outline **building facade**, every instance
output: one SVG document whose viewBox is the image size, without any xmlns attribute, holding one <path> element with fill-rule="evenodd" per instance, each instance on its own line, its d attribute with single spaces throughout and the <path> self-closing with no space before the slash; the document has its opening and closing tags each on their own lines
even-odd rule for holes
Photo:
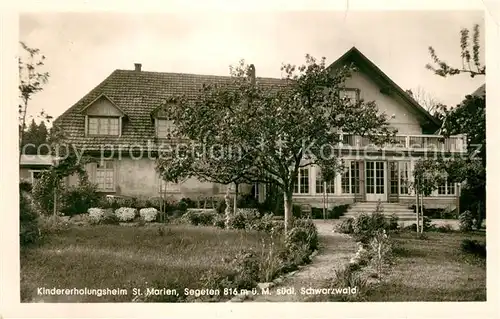
<svg viewBox="0 0 500 319">
<path fill-rule="evenodd" d="M 155 152 L 160 144 L 170 142 L 169 134 L 174 124 L 155 110 L 167 99 L 181 94 L 194 99 L 200 87 L 205 83 L 228 83 L 230 77 L 142 71 L 140 64 L 136 64 L 134 70 L 116 70 L 96 87 L 59 117 L 56 121 L 65 134 L 66 145 L 78 149 L 80 153 L 100 157 L 103 161 L 86 165 L 90 178 L 105 194 L 150 198 L 166 194 L 179 198 L 203 195 L 208 196 L 225 194 L 226 186 L 209 183 L 202 183 L 194 179 L 178 184 L 166 183 L 160 179 L 155 169 Z M 356 202 L 373 201 L 391 202 L 411 205 L 416 200 L 411 188 L 413 167 L 418 159 L 438 153 L 450 156 L 466 154 L 465 136 L 454 136 L 447 138 L 434 134 L 439 128 L 440 123 L 427 112 L 410 96 L 390 79 L 356 48 L 352 48 L 329 67 L 352 63 L 356 65 L 357 71 L 345 84 L 344 94 L 352 100 L 361 99 L 368 101 L 375 101 L 380 110 L 390 116 L 390 124 L 399 131 L 395 143 L 379 148 L 370 148 L 370 143 L 366 138 L 345 133 L 339 146 L 347 169 L 333 181 L 327 184 L 321 180 L 321 173 L 317 167 L 302 168 L 296 182 L 294 198 L 299 203 L 322 207 L 327 196 L 329 206 Z M 446 182 L 426 200 L 426 207 L 446 208 L 455 206 L 459 194 L 459 186 Z M 262 201 L 265 197 L 266 188 L 262 185 L 245 185 L 240 191 L 251 192 Z M 257 78 L 260 84 L 272 86 L 282 83 L 280 79 Z M 72 184 L 77 182 L 76 177 L 69 177 L 67 183 Z"/>
</svg>

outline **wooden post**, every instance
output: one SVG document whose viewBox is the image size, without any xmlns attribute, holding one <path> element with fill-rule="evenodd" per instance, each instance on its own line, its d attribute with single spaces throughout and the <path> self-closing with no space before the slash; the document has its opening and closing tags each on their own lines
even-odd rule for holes
<svg viewBox="0 0 500 319">
<path fill-rule="evenodd" d="M 420 202 L 421 216 L 420 214 L 421 218 L 420 220 L 421 222 L 420 229 L 420 233 L 423 233 L 424 223 L 424 194 L 422 194 L 420 198 L 421 204 Z"/>
<path fill-rule="evenodd" d="M 415 210 L 416 216 L 416 230 L 418 234 L 419 228 L 419 198 L 418 185 L 416 184 L 417 187 L 415 187 L 416 199 L 416 206 Z"/>
<path fill-rule="evenodd" d="M 323 193 L 323 217 L 325 221 L 326 218 L 326 195 L 327 197 L 326 190 L 326 182 L 323 183 L 324 188 Z"/>
</svg>

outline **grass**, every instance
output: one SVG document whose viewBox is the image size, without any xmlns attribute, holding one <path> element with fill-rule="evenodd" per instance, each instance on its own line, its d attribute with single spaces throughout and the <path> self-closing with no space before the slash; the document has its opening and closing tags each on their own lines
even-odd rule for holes
<svg viewBox="0 0 500 319">
<path fill-rule="evenodd" d="M 52 235 L 42 245 L 21 251 L 21 301 L 68 302 L 131 302 L 133 288 L 141 288 L 143 292 L 148 287 L 154 287 L 176 289 L 181 292 L 186 288 L 202 288 L 200 278 L 209 271 L 225 274 L 230 272 L 229 266 L 226 260 L 232 258 L 241 249 L 253 249 L 258 252 L 262 247 L 262 239 L 267 240 L 269 236 L 265 233 L 221 230 L 211 227 L 199 227 L 184 225 L 174 225 L 166 226 L 164 234 L 159 234 L 158 227 L 147 226 L 143 227 L 127 227 L 110 225 L 88 227 L 73 227 L 59 234 Z M 37 291 L 38 287 L 54 288 L 118 288 L 127 290 L 128 295 L 86 296 L 38 296 Z"/>
<path fill-rule="evenodd" d="M 485 234 L 480 232 L 467 234 L 461 233 L 426 233 L 426 239 L 417 239 L 415 233 L 407 232 L 393 235 L 395 263 L 380 282 L 368 288 L 364 295 L 365 301 L 486 301 L 486 264 L 485 260 L 465 253 L 460 250 L 462 240 L 467 238 L 485 242 Z"/>
</svg>

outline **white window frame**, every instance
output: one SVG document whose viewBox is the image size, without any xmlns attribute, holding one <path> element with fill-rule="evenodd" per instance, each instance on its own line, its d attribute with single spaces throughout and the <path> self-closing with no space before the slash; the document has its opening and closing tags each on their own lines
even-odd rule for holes
<svg viewBox="0 0 500 319">
<path fill-rule="evenodd" d="M 111 160 L 104 160 L 106 161 L 102 161 L 104 167 L 100 167 L 98 166 L 102 163 L 98 162 L 96 165 L 95 176 L 95 184 L 97 184 L 97 190 L 100 192 L 114 192 L 116 188 L 116 173 L 115 162 Z M 112 186 L 111 187 L 107 187 L 108 182 L 107 184 L 106 179 L 109 177 L 107 176 L 111 171 L 111 182 Z M 101 184 L 98 177 L 98 176 L 102 171 L 104 174 L 104 180 L 101 187 Z M 107 166 L 111 165 L 111 167 Z"/>
<path fill-rule="evenodd" d="M 448 182 L 447 177 L 444 183 L 444 184 L 438 186 L 438 188 L 436 191 L 436 195 L 439 196 L 455 196 L 456 194 L 456 187 L 455 183 L 452 183 Z M 444 187 L 444 192 L 446 193 L 439 193 L 440 189 L 443 189 Z M 453 188 L 453 193 L 450 193 L 450 189 L 451 191 Z"/>
<path fill-rule="evenodd" d="M 328 192 L 325 194 L 335 194 L 335 189 L 336 185 L 335 181 L 336 179 L 335 177 L 332 181 L 328 182 L 323 181 L 321 177 L 322 177 L 321 170 L 319 167 L 316 167 L 315 186 L 315 193 L 318 194 L 322 194 L 326 193 L 324 191 L 330 189 L 328 190 L 332 190 L 332 192 Z M 318 187 L 322 187 L 323 191 L 319 192 L 318 191 Z"/>
<path fill-rule="evenodd" d="M 121 136 L 121 117 L 117 116 L 92 116 L 88 115 L 87 118 L 87 136 Z M 111 121 L 116 119 L 116 133 L 111 134 Z M 96 131 L 91 132 L 91 122 L 95 120 L 96 122 Z M 101 128 L 105 128 L 105 132 L 101 132 Z M 103 123 L 106 122 L 106 124 Z"/>
<path fill-rule="evenodd" d="M 303 168 L 299 168 L 296 181 L 295 182 L 293 194 L 302 195 L 312 194 L 311 193 L 311 167 L 301 167 Z M 307 171 L 307 192 L 303 191 L 302 191 L 305 184 L 302 184 L 303 171 Z"/>
<path fill-rule="evenodd" d="M 354 185 L 353 184 L 353 178 L 352 174 L 356 169 L 356 164 L 359 161 L 353 160 L 347 160 L 344 162 L 344 166 L 345 166 L 344 170 L 340 175 L 340 190 L 341 194 L 344 194 L 355 195 L 355 192 L 353 192 Z M 347 172 L 347 175 L 348 183 L 346 184 L 343 183 L 344 177 Z M 344 192 L 344 185 L 348 185 L 348 192 Z M 359 174 L 361 173 L 360 170 L 359 164 L 357 164 L 358 165 L 357 169 Z M 353 162 L 355 166 L 351 169 L 351 166 Z M 362 185 L 358 185 L 359 188 Z"/>
<path fill-rule="evenodd" d="M 412 191 L 410 186 L 411 182 L 412 174 L 412 168 L 411 161 L 402 161 L 398 162 L 398 195 L 404 196 L 408 196 L 412 195 Z M 407 173 L 408 175 L 406 181 L 407 184 L 405 185 L 407 189 L 407 193 L 402 193 L 401 191 L 403 180 L 403 173 L 405 170 L 404 171 L 403 167 L 406 163 L 407 165 Z"/>
</svg>

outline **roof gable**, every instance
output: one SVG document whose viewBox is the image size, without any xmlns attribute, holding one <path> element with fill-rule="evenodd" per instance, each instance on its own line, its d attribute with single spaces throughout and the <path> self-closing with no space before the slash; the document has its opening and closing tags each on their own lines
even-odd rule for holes
<svg viewBox="0 0 500 319">
<path fill-rule="evenodd" d="M 376 82 L 381 86 L 380 93 L 387 94 L 396 94 L 412 107 L 424 120 L 422 125 L 428 127 L 432 130 L 437 130 L 440 126 L 440 121 L 430 114 L 414 99 L 393 81 L 379 68 L 355 47 L 353 47 L 345 53 L 328 67 L 333 69 L 348 64 L 353 63 L 356 67 L 365 72 Z"/>
<path fill-rule="evenodd" d="M 108 108 L 104 111 L 111 112 L 107 115 L 120 115 L 126 117 L 128 116 L 123 109 L 119 106 L 110 98 L 106 94 L 102 93 L 96 98 L 88 104 L 81 109 L 81 113 L 87 114 L 91 111 L 98 112 L 94 115 L 104 115 L 99 112 L 99 108 Z M 109 110 L 109 106 L 111 106 L 113 110 Z"/>
</svg>

